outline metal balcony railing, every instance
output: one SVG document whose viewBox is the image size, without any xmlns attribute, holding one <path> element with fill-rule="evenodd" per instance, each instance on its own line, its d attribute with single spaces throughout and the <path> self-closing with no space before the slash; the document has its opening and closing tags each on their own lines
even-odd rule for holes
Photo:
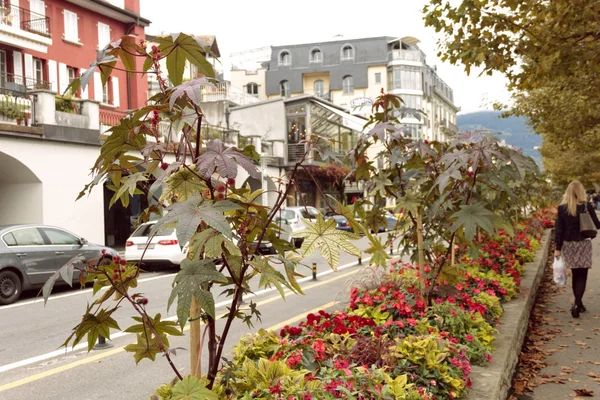
<svg viewBox="0 0 600 400">
<path fill-rule="evenodd" d="M 42 89 L 50 90 L 50 83 L 45 81 L 41 81 L 34 78 L 28 78 L 20 75 L 16 75 L 9 73 L 0 73 L 0 92 L 15 95 L 26 95 L 27 90 Z"/>
<path fill-rule="evenodd" d="M 304 143 L 297 143 L 293 144 L 291 143 L 287 145 L 288 149 L 288 162 L 296 162 L 301 160 L 304 155 L 306 151 L 306 147 Z"/>
<path fill-rule="evenodd" d="M 424 58 L 423 54 L 419 51 L 415 50 L 394 50 L 390 52 L 390 60 L 397 60 L 412 61 L 423 62 Z"/>
<path fill-rule="evenodd" d="M 5 3 L 4 7 L 0 7 L 0 25 L 4 25 L 17 27 L 25 31 L 41 35 L 47 37 L 51 37 L 50 24 L 50 18 L 23 8 Z"/>
</svg>

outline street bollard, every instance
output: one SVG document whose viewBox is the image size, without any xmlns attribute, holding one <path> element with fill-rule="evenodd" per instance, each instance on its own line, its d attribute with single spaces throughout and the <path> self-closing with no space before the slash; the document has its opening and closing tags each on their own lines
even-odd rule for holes
<svg viewBox="0 0 600 400">
<path fill-rule="evenodd" d="M 312 278 L 313 280 L 317 280 L 317 265 L 318 264 L 314 263 L 312 265 Z"/>
<path fill-rule="evenodd" d="M 358 265 L 362 265 L 362 260 L 361 256 L 358 256 Z"/>
<path fill-rule="evenodd" d="M 390 255 L 393 255 L 393 243 L 390 243 Z"/>
<path fill-rule="evenodd" d="M 100 350 L 109 348 L 113 347 L 113 345 L 109 343 L 106 342 L 106 338 L 105 338 L 101 335 L 99 335 L 97 344 L 92 348 L 95 350 Z"/>
</svg>

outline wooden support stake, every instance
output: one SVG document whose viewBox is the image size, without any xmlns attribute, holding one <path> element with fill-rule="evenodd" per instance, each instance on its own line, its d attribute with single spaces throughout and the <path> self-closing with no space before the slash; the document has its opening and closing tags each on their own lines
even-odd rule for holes
<svg viewBox="0 0 600 400">
<path fill-rule="evenodd" d="M 416 217 L 417 223 L 417 230 L 418 252 L 418 264 L 420 276 L 421 296 L 424 302 L 425 300 L 426 279 L 424 267 L 425 262 L 423 248 L 423 233 L 422 218 L 419 212 Z"/>
<path fill-rule="evenodd" d="M 201 309 L 194 296 L 192 296 L 192 303 L 190 309 L 190 369 L 191 373 L 197 377 L 200 377 L 200 371 L 195 369 L 198 364 L 198 359 L 200 355 L 201 336 L 200 317 Z"/>
</svg>

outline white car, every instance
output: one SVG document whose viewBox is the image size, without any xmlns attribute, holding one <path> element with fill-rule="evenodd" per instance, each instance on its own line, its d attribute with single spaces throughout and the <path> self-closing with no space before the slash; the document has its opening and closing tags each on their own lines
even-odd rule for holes
<svg viewBox="0 0 600 400">
<path fill-rule="evenodd" d="M 187 247 L 181 248 L 174 229 L 166 229 L 158 233 L 148 242 L 150 238 L 150 232 L 156 220 L 140 225 L 126 242 L 125 255 L 125 259 L 129 261 L 138 261 L 143 258 L 143 263 L 179 265 L 186 256 Z"/>
<path fill-rule="evenodd" d="M 312 222 L 316 222 L 317 216 L 321 213 L 315 208 L 310 206 L 306 207 L 300 206 L 289 207 L 282 209 L 277 218 L 280 222 L 280 225 L 283 230 L 281 234 L 281 238 L 289 241 L 298 248 L 302 245 L 303 238 L 293 238 L 293 233 L 306 229 L 306 226 L 301 218 L 307 219 Z"/>
</svg>

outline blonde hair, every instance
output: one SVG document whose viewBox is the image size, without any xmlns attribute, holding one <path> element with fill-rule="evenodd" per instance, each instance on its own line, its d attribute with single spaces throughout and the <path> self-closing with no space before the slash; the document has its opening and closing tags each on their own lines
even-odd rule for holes
<svg viewBox="0 0 600 400">
<path fill-rule="evenodd" d="M 567 204 L 568 213 L 573 216 L 577 216 L 577 205 L 586 202 L 586 194 L 585 189 L 583 185 L 580 181 L 576 180 L 570 183 L 567 188 L 563 197 L 562 204 Z"/>
</svg>

